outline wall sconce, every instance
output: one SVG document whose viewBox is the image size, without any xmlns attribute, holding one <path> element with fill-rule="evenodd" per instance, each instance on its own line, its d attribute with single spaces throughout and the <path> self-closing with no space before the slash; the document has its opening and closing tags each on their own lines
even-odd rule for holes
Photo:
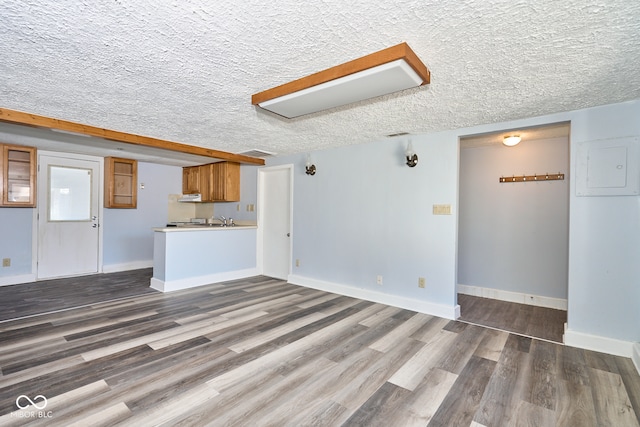
<svg viewBox="0 0 640 427">
<path fill-rule="evenodd" d="M 415 167 L 416 166 L 418 162 L 418 158 L 417 154 L 413 151 L 412 143 L 410 139 L 409 141 L 405 152 L 406 158 L 406 162 L 407 166 L 411 167 Z"/>
<path fill-rule="evenodd" d="M 509 136 L 505 136 L 503 140 L 503 144 L 506 146 L 510 146 L 508 147 L 514 146 L 521 142 L 521 137 L 518 135 L 511 135 Z"/>
<path fill-rule="evenodd" d="M 316 171 L 316 166 L 311 162 L 310 157 L 308 154 L 305 167 L 306 171 L 305 173 L 312 176 L 315 175 Z"/>
</svg>

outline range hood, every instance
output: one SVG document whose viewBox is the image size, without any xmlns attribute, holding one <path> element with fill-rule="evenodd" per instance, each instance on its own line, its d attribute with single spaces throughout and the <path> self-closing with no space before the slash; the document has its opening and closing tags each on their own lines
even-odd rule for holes
<svg viewBox="0 0 640 427">
<path fill-rule="evenodd" d="M 180 202 L 201 202 L 202 198 L 201 194 L 184 194 L 177 200 Z"/>
</svg>

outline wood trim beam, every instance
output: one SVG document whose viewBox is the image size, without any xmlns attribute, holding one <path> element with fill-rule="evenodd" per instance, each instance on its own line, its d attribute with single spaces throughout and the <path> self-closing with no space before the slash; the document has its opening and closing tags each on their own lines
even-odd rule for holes
<svg viewBox="0 0 640 427">
<path fill-rule="evenodd" d="M 0 122 L 64 131 L 136 145 L 161 149 L 229 161 L 247 164 L 265 165 L 264 159 L 237 154 L 195 146 L 139 135 L 116 131 L 73 122 L 4 108 L 0 108 Z"/>
<path fill-rule="evenodd" d="M 430 71 L 407 44 L 404 42 L 399 44 L 365 56 L 284 84 L 252 95 L 252 104 L 255 105 L 266 101 L 311 87 L 390 62 L 400 59 L 404 59 L 423 80 L 422 86 L 430 83 Z"/>
</svg>

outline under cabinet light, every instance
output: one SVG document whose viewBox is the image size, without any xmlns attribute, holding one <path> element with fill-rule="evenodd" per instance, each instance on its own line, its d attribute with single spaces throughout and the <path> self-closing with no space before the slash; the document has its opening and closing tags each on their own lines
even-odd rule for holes
<svg viewBox="0 0 640 427">
<path fill-rule="evenodd" d="M 380 96 L 430 83 L 430 72 L 406 43 L 397 45 L 305 77 L 253 95 L 252 104 L 287 118 L 292 118 Z"/>
</svg>

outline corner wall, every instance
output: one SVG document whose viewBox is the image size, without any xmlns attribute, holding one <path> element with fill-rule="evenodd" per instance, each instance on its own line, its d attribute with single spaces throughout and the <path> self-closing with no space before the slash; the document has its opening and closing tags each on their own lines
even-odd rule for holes
<svg viewBox="0 0 640 427">
<path fill-rule="evenodd" d="M 294 267 L 293 274 L 316 282 L 343 285 L 350 288 L 386 294 L 393 298 L 406 298 L 455 309 L 456 303 L 457 219 L 458 179 L 458 138 L 462 136 L 571 121 L 570 177 L 575 175 L 577 147 L 581 142 L 640 135 L 640 100 L 526 119 L 416 136 L 412 137 L 414 148 L 420 158 L 418 166 L 412 169 L 403 164 L 404 143 L 388 139 L 367 144 L 312 152 L 310 157 L 319 169 L 314 177 L 304 175 L 305 154 L 269 159 L 267 165 L 294 163 L 293 266 L 298 258 L 301 267 Z M 638 196 L 606 197 L 576 197 L 575 182 L 570 178 L 568 325 L 565 338 L 567 344 L 632 357 L 633 342 L 640 342 L 640 285 L 640 201 Z M 453 216 L 435 216 L 431 214 L 432 204 L 452 204 Z M 417 279 L 426 276 L 427 286 L 425 290 L 417 288 Z M 383 286 L 376 285 L 376 275 L 383 275 Z"/>
</svg>

